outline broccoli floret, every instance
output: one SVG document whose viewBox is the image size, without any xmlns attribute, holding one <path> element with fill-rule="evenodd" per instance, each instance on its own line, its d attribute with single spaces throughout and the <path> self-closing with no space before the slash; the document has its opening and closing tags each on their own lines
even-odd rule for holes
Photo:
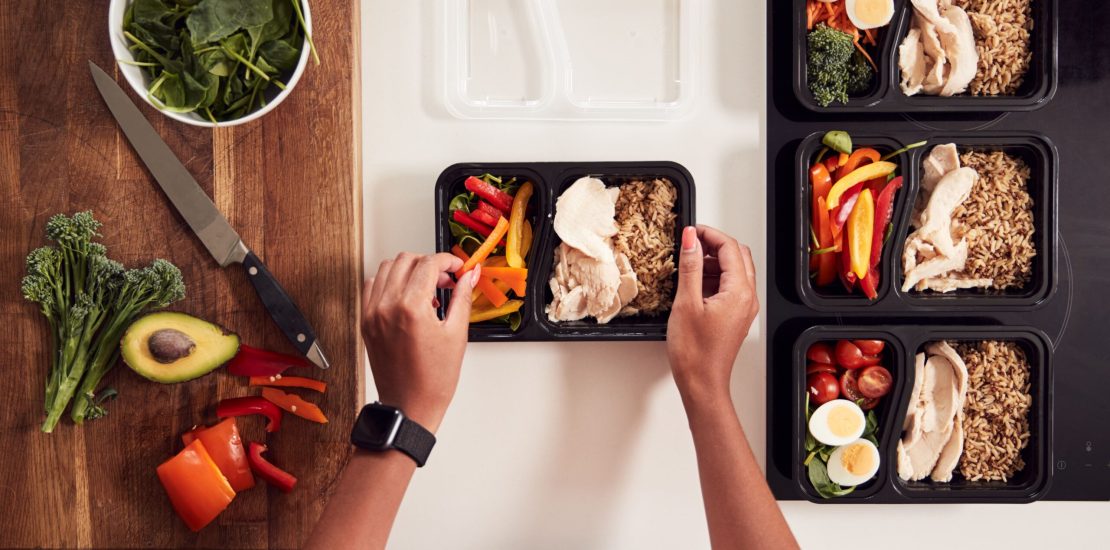
<svg viewBox="0 0 1110 550">
<path fill-rule="evenodd" d="M 823 107 L 835 102 L 847 103 L 849 93 L 858 93 L 866 90 L 870 85 L 872 73 L 864 58 L 856 49 L 851 35 L 827 26 L 822 22 L 807 36 L 807 76 L 809 88 L 817 103 Z M 857 58 L 865 67 L 860 67 Z"/>
<path fill-rule="evenodd" d="M 848 66 L 848 78 L 847 93 L 853 95 L 863 94 L 869 90 L 871 85 L 874 74 L 873 68 L 861 52 L 857 49 L 853 54 Z"/>
</svg>

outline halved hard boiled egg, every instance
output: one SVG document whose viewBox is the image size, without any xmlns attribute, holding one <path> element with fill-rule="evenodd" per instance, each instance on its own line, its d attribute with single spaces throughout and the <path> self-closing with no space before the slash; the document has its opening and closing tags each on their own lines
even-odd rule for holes
<svg viewBox="0 0 1110 550">
<path fill-rule="evenodd" d="M 814 411 L 809 420 L 809 431 L 817 441 L 830 446 L 846 445 L 860 438 L 866 428 L 866 420 L 864 414 L 858 405 L 851 401 L 843 399 L 836 399 L 823 404 Z"/>
<path fill-rule="evenodd" d="M 864 439 L 858 439 L 848 444 L 838 447 L 831 453 L 827 466 L 829 479 L 842 487 L 853 487 L 866 482 L 874 477 L 877 472 L 880 462 L 880 456 L 878 450 L 871 441 Z"/>
<path fill-rule="evenodd" d="M 845 8 L 850 21 L 860 30 L 872 29 L 884 26 L 890 23 L 894 13 L 894 0 L 846 0 Z"/>
</svg>

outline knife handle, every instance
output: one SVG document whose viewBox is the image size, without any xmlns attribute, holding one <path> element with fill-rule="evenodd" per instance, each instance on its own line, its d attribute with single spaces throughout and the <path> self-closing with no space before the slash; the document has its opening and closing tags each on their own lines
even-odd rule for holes
<svg viewBox="0 0 1110 550">
<path fill-rule="evenodd" d="M 309 323 L 293 301 L 260 259 L 252 252 L 247 252 L 242 264 L 246 270 L 247 276 L 273 320 L 297 349 L 306 356 L 315 342 L 316 337 Z"/>
</svg>

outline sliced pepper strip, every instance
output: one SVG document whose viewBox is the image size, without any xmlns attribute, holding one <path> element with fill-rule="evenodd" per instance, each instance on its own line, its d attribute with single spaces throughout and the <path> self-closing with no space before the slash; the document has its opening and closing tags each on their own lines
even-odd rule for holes
<svg viewBox="0 0 1110 550">
<path fill-rule="evenodd" d="M 464 183 L 465 188 L 469 191 L 488 201 L 505 215 L 510 214 L 513 200 L 511 196 L 492 185 L 476 177 L 472 176 L 466 179 Z"/>
<path fill-rule="evenodd" d="M 491 279 L 503 281 L 516 293 L 518 297 L 524 297 L 525 295 L 528 270 L 525 268 L 501 267 L 483 267 L 482 275 Z"/>
<path fill-rule="evenodd" d="M 892 219 L 895 194 L 902 184 L 903 178 L 899 176 L 890 181 L 879 194 L 876 202 L 870 265 L 873 269 L 879 263 L 883 245 L 883 240 L 886 228 Z"/>
<path fill-rule="evenodd" d="M 505 236 L 509 226 L 509 221 L 502 217 L 498 221 L 496 226 L 491 233 L 477 250 L 471 256 L 456 273 L 456 277 L 460 278 L 466 273 L 485 260 L 493 251 L 497 247 L 497 243 Z"/>
<path fill-rule="evenodd" d="M 856 169 L 866 164 L 864 161 L 868 161 L 868 163 L 873 163 L 880 160 L 881 155 L 877 150 L 867 147 L 863 147 L 852 152 L 845 164 L 838 169 L 837 174 L 837 179 L 841 179 Z"/>
<path fill-rule="evenodd" d="M 527 267 L 527 258 L 533 243 L 533 230 L 530 221 L 524 220 L 522 231 L 522 236 L 520 248 L 520 253 L 522 260 L 522 265 L 519 267 Z"/>
<path fill-rule="evenodd" d="M 478 308 L 478 307 L 491 308 L 493 307 L 488 298 L 481 292 L 477 292 L 472 294 L 472 306 Z M 511 290 L 508 285 L 501 281 L 494 280 L 494 285 L 500 292 L 506 294 Z"/>
<path fill-rule="evenodd" d="M 816 284 L 819 286 L 826 286 L 833 283 L 836 279 L 836 252 L 829 254 L 825 254 L 817 256 L 817 271 Z M 822 196 L 818 201 L 819 218 L 818 223 L 818 237 L 821 248 L 826 248 L 834 246 L 834 240 L 831 234 L 829 212 L 825 206 L 824 198 Z"/>
<path fill-rule="evenodd" d="M 501 217 L 499 213 L 496 216 L 485 210 L 478 208 L 469 213 L 470 217 L 490 228 L 496 224 L 497 220 Z M 484 205 L 488 204 L 483 201 L 479 204 Z M 461 211 L 459 209 L 455 212 Z"/>
<path fill-rule="evenodd" d="M 262 398 L 271 403 L 295 415 L 314 422 L 327 424 L 328 420 L 321 410 L 315 405 L 306 401 L 294 394 L 289 394 L 273 388 L 266 387 L 262 389 Z"/>
<path fill-rule="evenodd" d="M 249 384 L 251 386 L 295 387 L 308 389 L 322 393 L 326 392 L 326 383 L 320 380 L 293 376 L 285 377 L 279 376 L 268 377 L 258 376 L 254 377 L 250 377 Z"/>
<path fill-rule="evenodd" d="M 842 198 L 848 190 L 869 180 L 889 174 L 895 171 L 898 166 L 893 163 L 885 161 L 879 161 L 858 168 L 836 182 L 830 191 L 827 201 L 827 205 L 830 210 L 839 206 Z"/>
<path fill-rule="evenodd" d="M 471 324 L 490 320 L 518 311 L 523 305 L 523 300 L 510 300 L 501 306 L 490 309 L 472 309 L 469 320 Z"/>
<path fill-rule="evenodd" d="M 201 441 L 197 440 L 189 444 L 179 453 L 157 467 L 157 476 L 165 489 L 175 511 L 192 531 L 198 531 L 215 519 L 230 503 L 235 496 L 235 492 L 225 477 L 220 471 Z"/>
<path fill-rule="evenodd" d="M 483 268 L 483 272 L 475 286 L 476 289 L 495 307 L 499 307 L 503 305 L 509 300 L 506 294 L 499 289 L 494 283 L 493 279 L 485 275 L 485 268 Z"/>
<path fill-rule="evenodd" d="M 470 256 L 457 244 L 450 249 L 452 254 L 464 261 L 468 260 Z"/>
<path fill-rule="evenodd" d="M 879 275 L 877 269 L 872 267 L 867 276 L 860 280 L 860 287 L 865 296 L 871 300 L 877 299 L 877 290 L 879 283 Z"/>
<path fill-rule="evenodd" d="M 526 209 L 533 192 L 532 182 L 525 182 L 517 191 L 513 199 L 507 238 L 506 258 L 510 267 L 519 268 L 524 266 L 524 260 L 521 252 L 522 248 L 523 227 L 525 219 Z"/>
<path fill-rule="evenodd" d="M 489 236 L 492 232 L 492 228 L 470 216 L 470 215 L 462 210 L 453 210 L 452 217 L 454 221 L 474 231 L 481 236 L 485 238 Z M 498 246 L 505 246 L 504 240 L 499 240 Z"/>
<path fill-rule="evenodd" d="M 269 484 L 277 488 L 283 492 L 288 493 L 292 490 L 297 481 L 296 477 L 281 469 L 271 463 L 261 455 L 268 450 L 266 445 L 250 441 L 248 458 L 251 469 L 260 477 Z"/>
<path fill-rule="evenodd" d="M 292 367 L 310 367 L 314 366 L 306 358 L 274 352 L 252 347 L 241 343 L 238 352 L 228 365 L 228 370 L 231 374 L 239 376 L 273 376 L 279 374 Z"/>
<path fill-rule="evenodd" d="M 851 270 L 860 279 L 867 277 L 870 270 L 871 248 L 873 239 L 874 221 L 874 202 L 870 190 L 862 190 L 848 218 L 846 229 L 850 258 Z"/>
<path fill-rule="evenodd" d="M 222 400 L 218 403 L 216 411 L 217 417 L 222 418 L 242 416 L 257 414 L 266 416 L 268 420 L 266 431 L 270 433 L 278 431 L 281 425 L 282 412 L 275 404 L 260 397 L 254 396 L 247 396 Z"/>
</svg>

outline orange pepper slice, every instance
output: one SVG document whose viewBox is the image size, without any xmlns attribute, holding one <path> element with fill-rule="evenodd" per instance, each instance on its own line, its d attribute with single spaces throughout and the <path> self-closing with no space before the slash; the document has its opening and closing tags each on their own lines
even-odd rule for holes
<svg viewBox="0 0 1110 550">
<path fill-rule="evenodd" d="M 494 307 L 500 307 L 508 301 L 507 295 L 495 286 L 492 278 L 485 276 L 485 267 L 476 285 L 476 289 L 480 291 L 489 301 Z"/>
<path fill-rule="evenodd" d="M 322 381 L 303 377 L 274 375 L 276 376 L 253 376 L 249 378 L 249 386 L 295 387 L 308 389 L 322 393 L 326 392 L 326 383 Z"/>
<path fill-rule="evenodd" d="M 527 205 L 533 193 L 533 187 L 531 182 L 525 182 L 517 191 L 513 199 L 506 241 L 506 256 L 509 266 L 517 268 L 524 266 L 524 256 L 522 252 L 523 229 L 524 225 Z"/>
<path fill-rule="evenodd" d="M 455 274 L 457 278 L 460 278 L 466 273 L 482 262 L 497 248 L 498 244 L 505 235 L 509 227 L 509 222 L 502 216 L 491 233 L 477 250 L 468 259 L 464 261 L 464 265 Z"/>
<path fill-rule="evenodd" d="M 300 397 L 294 394 L 289 394 L 273 388 L 265 387 L 262 390 L 262 397 L 281 408 L 295 415 L 314 422 L 321 423 L 328 423 L 328 420 L 321 410 L 315 405 L 304 400 Z"/>
<path fill-rule="evenodd" d="M 167 493 L 174 509 L 190 529 L 195 532 L 200 530 L 218 516 L 228 506 L 235 496 L 235 492 L 200 440 L 195 440 L 184 448 L 181 452 L 157 467 L 157 475 Z"/>
</svg>

